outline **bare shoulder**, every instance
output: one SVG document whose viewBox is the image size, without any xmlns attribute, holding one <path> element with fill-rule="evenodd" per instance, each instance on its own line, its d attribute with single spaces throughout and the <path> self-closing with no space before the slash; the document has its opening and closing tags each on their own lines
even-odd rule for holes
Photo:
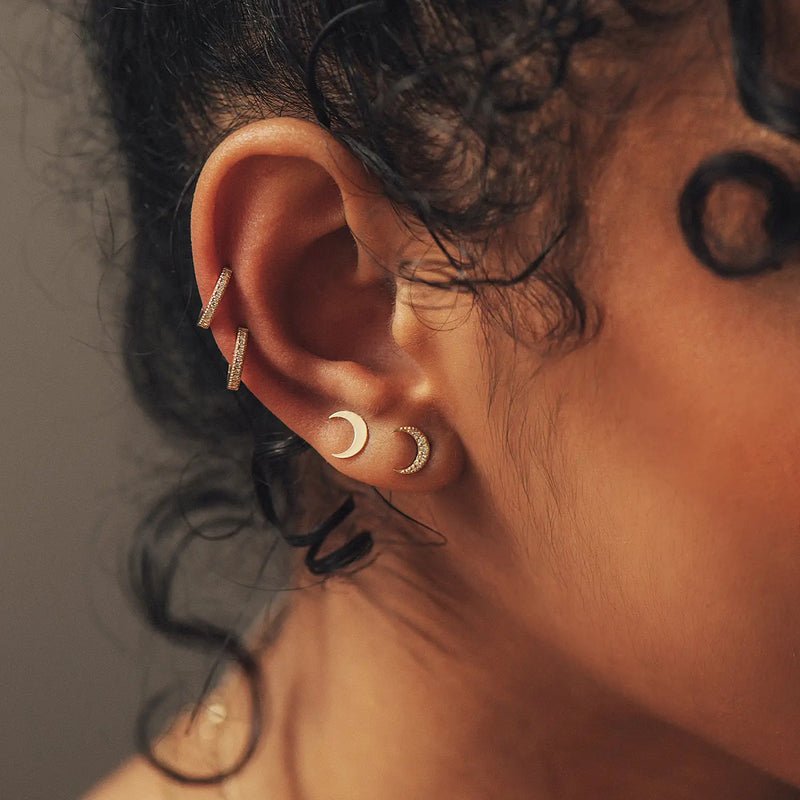
<svg viewBox="0 0 800 800">
<path fill-rule="evenodd" d="M 234 676 L 222 687 L 218 688 L 200 708 L 200 714 L 193 709 L 176 717 L 172 724 L 159 735 L 155 748 L 157 756 L 184 775 L 216 775 L 224 771 L 224 765 L 236 763 L 249 741 L 251 726 L 248 702 L 250 692 L 240 677 Z M 201 785 L 177 782 L 155 767 L 145 758 L 136 755 L 86 794 L 81 800 L 219 800 L 226 795 L 221 784 Z M 247 776 L 253 781 L 252 774 L 244 768 L 226 787 L 235 782 L 239 793 Z M 219 706 L 224 709 L 223 717 L 219 717 Z M 252 796 L 264 796 L 256 791 Z"/>
<path fill-rule="evenodd" d="M 166 781 L 164 777 L 150 766 L 144 759 L 134 758 L 109 776 L 82 798 L 82 800 L 166 800 L 181 796 L 177 786 Z"/>
<path fill-rule="evenodd" d="M 228 795 L 221 791 L 220 785 L 201 786 L 179 783 L 171 779 L 155 768 L 142 757 L 134 757 L 99 783 L 79 800 L 220 800 Z"/>
</svg>

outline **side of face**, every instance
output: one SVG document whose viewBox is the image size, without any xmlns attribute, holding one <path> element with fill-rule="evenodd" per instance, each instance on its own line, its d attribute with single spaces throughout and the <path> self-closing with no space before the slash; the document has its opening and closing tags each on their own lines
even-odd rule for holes
<svg viewBox="0 0 800 800">
<path fill-rule="evenodd" d="M 678 200 L 685 183 L 702 160 L 723 151 L 749 150 L 797 176 L 797 153 L 780 138 L 759 128 L 741 111 L 725 55 L 715 54 L 669 79 L 659 100 L 636 105 L 619 125 L 601 171 L 586 193 L 588 240 L 580 285 L 602 310 L 603 324 L 595 339 L 567 355 L 541 358 L 498 330 L 492 337 L 493 364 L 454 358 L 450 384 L 456 392 L 460 375 L 480 374 L 493 393 L 462 393 L 461 423 L 471 443 L 469 456 L 503 520 L 499 536 L 514 555 L 496 581 L 512 609 L 534 630 L 609 685 L 657 715 L 790 782 L 800 782 L 800 418 L 800 263 L 787 262 L 781 270 L 743 279 L 720 278 L 697 261 L 687 246 L 678 221 Z M 742 195 L 729 210 L 732 215 L 758 213 L 758 206 Z"/>
<path fill-rule="evenodd" d="M 286 118 L 260 121 L 226 139 L 204 168 L 193 202 L 193 253 L 202 295 L 209 295 L 221 263 L 234 265 L 235 284 L 212 330 L 223 353 L 230 354 L 237 325 L 247 323 L 251 335 L 243 381 L 260 401 L 350 480 L 388 490 L 399 506 L 449 533 L 448 556 L 472 582 L 482 581 L 517 630 L 548 643 L 603 683 L 665 719 L 790 782 L 800 783 L 800 634 L 796 623 L 800 592 L 800 421 L 794 411 L 800 391 L 800 264 L 744 280 L 722 279 L 696 261 L 678 223 L 678 199 L 691 173 L 708 156 L 731 150 L 752 150 L 796 175 L 797 154 L 779 137 L 766 133 L 745 116 L 736 97 L 728 55 L 718 44 L 730 36 L 697 22 L 694 54 L 667 53 L 670 66 L 613 125 L 602 159 L 582 190 L 586 227 L 579 287 L 602 312 L 603 327 L 587 345 L 545 357 L 461 299 L 425 310 L 426 292 L 386 271 L 400 253 L 424 259 L 436 247 L 397 223 L 394 206 L 369 182 L 361 164 L 316 125 Z M 330 426 L 329 414 L 345 407 L 369 417 L 371 444 L 356 458 L 340 461 L 330 456 L 347 446 L 347 432 Z M 431 436 L 433 455 L 426 470 L 407 478 L 391 468 L 411 461 L 408 438 L 394 434 L 401 424 L 417 424 Z M 747 200 L 730 214 L 753 214 Z"/>
</svg>

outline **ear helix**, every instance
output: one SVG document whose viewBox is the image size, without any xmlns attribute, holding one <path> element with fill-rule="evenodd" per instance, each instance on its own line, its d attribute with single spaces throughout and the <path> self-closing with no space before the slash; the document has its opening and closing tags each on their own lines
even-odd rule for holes
<svg viewBox="0 0 800 800">
<path fill-rule="evenodd" d="M 343 410 L 332 414 L 327 418 L 331 420 L 340 418 L 350 423 L 353 429 L 353 439 L 351 445 L 342 452 L 330 454 L 333 458 L 346 459 L 354 457 L 363 451 L 369 439 L 368 426 L 364 419 L 354 412 Z M 419 428 L 412 426 L 403 426 L 396 429 L 394 433 L 406 433 L 414 439 L 417 449 L 416 457 L 410 465 L 403 469 L 393 469 L 397 473 L 403 475 L 412 475 L 422 470 L 427 464 L 431 454 L 431 446 L 428 438 Z"/>
<path fill-rule="evenodd" d="M 240 387 L 249 332 L 246 327 L 238 326 L 236 340 L 232 358 L 229 366 L 227 380 L 227 389 L 237 391 Z M 204 329 L 210 328 L 214 316 L 232 277 L 232 270 L 226 266 L 222 271 L 216 283 L 208 302 L 201 312 L 197 325 Z"/>
</svg>

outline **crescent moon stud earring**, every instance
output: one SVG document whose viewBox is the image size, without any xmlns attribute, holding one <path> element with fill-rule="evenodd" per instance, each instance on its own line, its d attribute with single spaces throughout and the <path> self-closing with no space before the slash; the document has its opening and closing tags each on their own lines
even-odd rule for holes
<svg viewBox="0 0 800 800">
<path fill-rule="evenodd" d="M 431 450 L 429 441 L 426 435 L 420 430 L 413 426 L 403 426 L 395 430 L 396 433 L 405 433 L 411 436 L 415 441 L 417 449 L 416 459 L 407 467 L 399 470 L 395 468 L 395 472 L 402 475 L 409 475 L 417 473 L 424 468 L 430 457 Z"/>
<path fill-rule="evenodd" d="M 368 436 L 368 430 L 367 425 L 363 418 L 351 411 L 338 411 L 329 416 L 329 420 L 340 418 L 349 422 L 353 429 L 353 440 L 350 446 L 345 450 L 339 453 L 332 453 L 332 457 L 340 459 L 347 459 L 353 457 L 361 452 L 367 444 Z"/>
</svg>

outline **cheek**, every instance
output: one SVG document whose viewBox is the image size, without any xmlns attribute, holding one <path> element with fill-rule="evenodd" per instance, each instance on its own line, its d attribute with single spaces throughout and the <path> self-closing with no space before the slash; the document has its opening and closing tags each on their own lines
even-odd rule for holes
<svg viewBox="0 0 800 800">
<path fill-rule="evenodd" d="M 537 404 L 559 403 L 552 471 L 561 485 L 555 502 L 535 463 L 530 466 L 528 529 L 544 544 L 527 560 L 531 625 L 608 684 L 660 716 L 792 782 L 800 782 L 800 471 L 800 266 L 748 281 L 723 281 L 698 264 L 688 251 L 677 221 L 677 200 L 688 176 L 706 155 L 726 149 L 748 149 L 745 138 L 751 130 L 755 150 L 759 141 L 724 86 L 710 86 L 707 96 L 698 91 L 653 116 L 631 119 L 587 202 L 590 262 L 583 273 L 589 298 L 598 298 L 605 324 L 595 341 L 546 367 L 536 379 Z M 707 138 L 686 137 L 687 121 L 702 117 Z M 717 104 L 694 107 L 699 96 Z M 540 445 L 530 436 L 527 449 Z"/>
<path fill-rule="evenodd" d="M 650 492 L 671 496 L 670 508 L 707 516 L 716 531 L 728 531 L 722 538 L 697 542 L 717 558 L 729 550 L 752 552 L 779 566 L 789 554 L 800 555 L 800 493 L 797 489 L 800 476 L 800 338 L 782 325 L 777 309 L 745 284 L 726 283 L 690 265 L 694 270 L 675 269 L 662 287 L 636 285 L 637 303 L 628 298 L 610 307 L 606 329 L 594 353 L 594 403 L 583 418 L 592 420 L 581 433 L 592 441 L 601 432 L 614 469 L 630 470 L 631 487 L 645 481 Z M 635 508 L 637 497 L 615 482 L 603 488 Z"/>
<path fill-rule="evenodd" d="M 784 293 L 775 294 L 767 284 L 723 282 L 682 256 L 670 264 L 663 251 L 658 275 L 619 271 L 619 284 L 608 288 L 605 327 L 596 341 L 565 362 L 555 380 L 563 397 L 562 440 L 576 500 L 559 542 L 559 577 L 547 589 L 556 622 L 551 635 L 616 686 L 667 718 L 775 768 L 797 780 L 800 737 L 800 336 L 787 276 L 775 275 L 771 280 L 784 283 Z M 785 748 L 787 764 L 774 762 L 777 747 Z M 784 732 L 779 743 L 768 738 L 776 729 Z"/>
</svg>

